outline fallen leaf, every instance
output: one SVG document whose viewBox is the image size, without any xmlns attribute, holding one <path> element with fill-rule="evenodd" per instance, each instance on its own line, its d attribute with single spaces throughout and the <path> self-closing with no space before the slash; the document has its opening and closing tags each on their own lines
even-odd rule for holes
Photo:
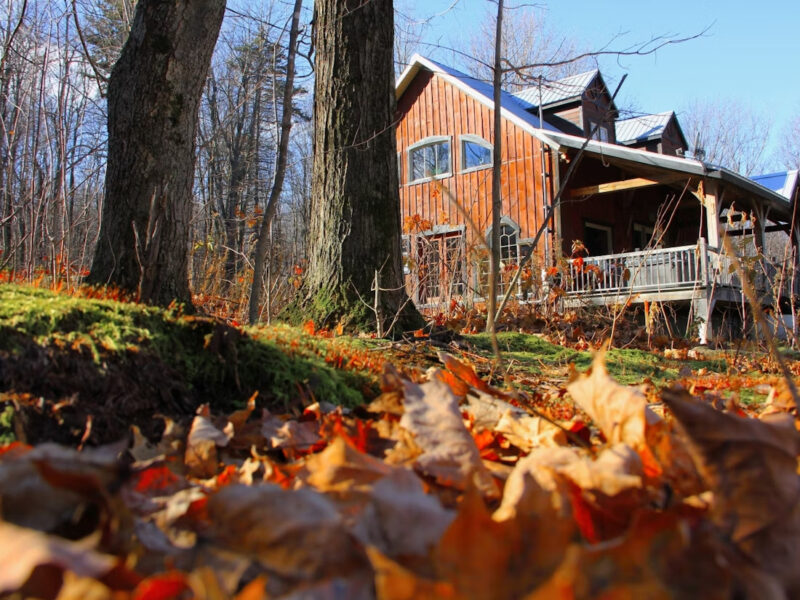
<svg viewBox="0 0 800 600">
<path fill-rule="evenodd" d="M 454 600 L 461 598 L 451 583 L 431 580 L 420 577 L 384 555 L 378 549 L 367 547 L 367 553 L 375 574 L 375 589 L 378 600 L 415 600 L 419 599 L 442 600 Z"/>
<path fill-rule="evenodd" d="M 419 385 L 408 381 L 404 381 L 404 413 L 400 422 L 401 426 L 413 434 L 416 443 L 424 452 L 415 461 L 421 472 L 434 478 L 441 484 L 463 490 L 470 485 L 474 476 L 476 484 L 482 493 L 492 497 L 497 496 L 497 490 L 490 474 L 481 461 L 480 454 L 472 438 L 463 423 L 456 396 L 446 384 L 433 377 L 429 382 Z"/>
<path fill-rule="evenodd" d="M 695 451 L 699 469 L 714 493 L 711 516 L 721 529 L 761 568 L 774 576 L 791 592 L 800 591 L 800 571 L 796 568 L 800 561 L 800 478 L 797 474 L 797 458 L 800 453 L 800 437 L 790 416 L 780 416 L 772 422 L 736 416 L 718 411 L 704 403 L 693 399 L 685 392 L 664 390 L 661 396 L 683 428 Z"/>
<path fill-rule="evenodd" d="M 0 521 L 0 593 L 15 591 L 24 585 L 37 566 L 50 565 L 62 570 L 69 570 L 81 577 L 100 577 L 112 569 L 117 562 L 114 557 L 98 553 L 92 549 L 97 540 L 88 539 L 77 542 L 72 542 L 31 529 L 16 526 Z"/>
<path fill-rule="evenodd" d="M 223 488 L 208 499 L 206 510 L 211 524 L 206 534 L 210 541 L 234 551 L 251 555 L 272 571 L 286 577 L 309 579 L 328 574 L 342 574 L 348 567 L 362 562 L 362 556 L 353 539 L 348 533 L 341 517 L 331 501 L 312 489 L 286 490 L 272 483 L 249 486 L 234 484 Z"/>
<path fill-rule="evenodd" d="M 339 437 L 332 441 L 325 450 L 308 458 L 305 463 L 308 474 L 305 478 L 305 482 L 315 487 L 318 491 L 332 494 L 341 499 L 357 497 L 363 498 L 371 493 L 373 483 L 392 472 L 393 468 L 382 461 L 357 450 L 345 442 L 343 438 Z"/>
<path fill-rule="evenodd" d="M 442 507 L 436 497 L 426 494 L 421 480 L 412 470 L 397 467 L 389 475 L 378 480 L 372 488 L 369 503 L 359 521 L 356 532 L 365 544 L 376 547 L 386 556 L 428 556 L 430 549 L 436 545 L 454 517 L 454 513 Z"/>
<path fill-rule="evenodd" d="M 233 436 L 233 426 L 226 427 L 224 431 L 216 427 L 209 418 L 198 414 L 193 421 L 187 440 L 184 460 L 190 475 L 202 478 L 210 478 L 216 474 L 218 465 L 217 447 L 225 447 Z"/>
<path fill-rule="evenodd" d="M 657 422 L 660 418 L 648 408 L 646 398 L 642 392 L 631 387 L 620 385 L 609 376 L 605 366 L 604 352 L 598 352 L 595 356 L 590 374 L 581 374 L 566 387 L 574 400 L 594 421 L 611 444 L 622 442 L 636 449 L 645 446 L 645 430 L 647 422 Z"/>
</svg>

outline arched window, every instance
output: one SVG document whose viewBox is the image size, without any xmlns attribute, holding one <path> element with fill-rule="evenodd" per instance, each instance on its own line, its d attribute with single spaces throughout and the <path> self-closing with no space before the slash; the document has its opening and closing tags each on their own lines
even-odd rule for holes
<svg viewBox="0 0 800 600">
<path fill-rule="evenodd" d="M 411 183 L 449 176 L 451 172 L 451 161 L 450 136 L 435 136 L 426 138 L 409 147 L 407 151 L 408 155 L 407 165 L 408 171 L 408 182 Z"/>
<path fill-rule="evenodd" d="M 488 141 L 480 137 L 469 134 L 460 136 L 461 148 L 461 168 L 462 172 L 492 167 L 492 163 L 493 147 Z"/>
</svg>

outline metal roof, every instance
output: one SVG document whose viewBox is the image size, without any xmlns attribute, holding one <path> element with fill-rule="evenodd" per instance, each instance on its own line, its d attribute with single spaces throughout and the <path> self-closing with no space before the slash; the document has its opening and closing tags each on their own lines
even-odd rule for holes
<svg viewBox="0 0 800 600">
<path fill-rule="evenodd" d="M 751 177 L 754 181 L 767 188 L 785 197 L 791 201 L 794 194 L 797 189 L 800 178 L 798 176 L 799 170 L 785 171 L 754 176 Z"/>
<path fill-rule="evenodd" d="M 618 143 L 627 145 L 652 139 L 661 137 L 670 120 L 675 116 L 673 110 L 661 113 L 617 120 L 615 124 L 616 130 L 616 139 Z"/>
<path fill-rule="evenodd" d="M 541 87 L 541 106 L 546 106 L 573 99 L 579 98 L 600 72 L 596 69 L 554 81 L 543 81 Z M 539 91 L 539 85 L 534 85 L 512 95 L 523 103 L 526 108 L 535 108 L 540 104 Z"/>
</svg>

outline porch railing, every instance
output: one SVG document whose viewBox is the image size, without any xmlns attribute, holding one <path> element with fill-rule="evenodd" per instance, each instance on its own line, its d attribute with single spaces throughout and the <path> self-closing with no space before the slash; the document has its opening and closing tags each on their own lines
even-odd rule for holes
<svg viewBox="0 0 800 600">
<path fill-rule="evenodd" d="M 708 271 L 708 261 L 704 259 L 697 245 L 591 257 L 570 260 L 564 289 L 569 294 L 608 295 L 670 290 L 689 289 L 697 285 L 703 285 Z"/>
<path fill-rule="evenodd" d="M 562 287 L 568 295 L 582 295 L 619 296 L 634 293 L 687 290 L 709 286 L 725 287 L 741 289 L 741 281 L 733 266 L 732 260 L 723 253 L 707 246 L 702 238 L 697 244 L 678 247 L 654 249 L 643 251 L 583 258 L 570 260 L 567 275 Z M 763 260 L 753 265 L 755 289 L 761 294 L 773 293 L 773 284 L 779 277 L 780 267 Z M 784 276 L 783 294 L 787 294 L 791 285 L 791 269 Z M 800 278 L 796 278 L 794 294 L 800 293 Z"/>
</svg>

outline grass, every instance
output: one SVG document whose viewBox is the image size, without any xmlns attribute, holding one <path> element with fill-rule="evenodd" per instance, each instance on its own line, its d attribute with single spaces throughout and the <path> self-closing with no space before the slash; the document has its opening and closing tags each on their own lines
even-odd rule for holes
<svg viewBox="0 0 800 600">
<path fill-rule="evenodd" d="M 622 384 L 638 384 L 648 380 L 658 387 L 666 385 L 680 377 L 680 372 L 686 368 L 697 370 L 705 368 L 711 371 L 726 371 L 725 361 L 721 359 L 709 360 L 667 360 L 663 355 L 636 349 L 612 349 L 607 353 L 606 360 L 609 374 Z M 498 336 L 498 342 L 506 360 L 516 362 L 516 367 L 535 375 L 551 375 L 562 370 L 565 377 L 570 363 L 581 371 L 588 368 L 592 361 L 592 353 L 575 350 L 554 344 L 538 336 L 512 332 L 500 332 Z M 479 351 L 491 353 L 491 342 L 488 334 L 483 333 L 465 336 Z"/>
</svg>

